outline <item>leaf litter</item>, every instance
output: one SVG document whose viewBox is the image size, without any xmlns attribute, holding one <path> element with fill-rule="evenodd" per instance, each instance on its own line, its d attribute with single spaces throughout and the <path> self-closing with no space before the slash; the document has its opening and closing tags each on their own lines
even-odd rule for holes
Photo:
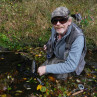
<svg viewBox="0 0 97 97">
<path fill-rule="evenodd" d="M 37 77 L 38 78 L 34 77 L 34 76 L 31 72 L 31 68 L 32 60 L 33 60 L 34 58 L 38 66 L 42 64 L 45 61 L 46 57 L 45 52 L 40 48 L 33 48 L 29 50 L 28 51 L 29 54 L 26 54 L 22 52 L 21 56 L 28 57 L 27 59 L 24 59 L 28 61 L 24 61 L 17 63 L 13 66 L 13 63 L 11 63 L 9 64 L 14 68 L 9 71 L 1 72 L 0 75 L 0 97 L 35 97 L 74 97 L 97 97 L 97 64 L 95 60 L 95 64 L 90 63 L 90 65 L 88 64 L 86 64 L 85 68 L 81 75 L 79 76 L 72 76 L 70 77 L 66 80 L 65 81 L 57 80 L 52 76 L 50 75 L 43 76 L 41 77 L 37 75 Z M 94 54 L 90 53 L 92 54 L 88 55 L 89 62 L 91 62 L 92 59 L 90 57 Z M 38 80 L 37 81 L 37 78 L 40 79 L 44 84 L 45 85 L 41 85 Z M 0 64 L 1 63 L 4 61 L 0 60 Z M 27 60 L 30 59 L 31 59 L 31 60 Z M 5 60 L 4 58 L 3 60 Z M 93 60 L 94 62 L 94 59 Z"/>
</svg>

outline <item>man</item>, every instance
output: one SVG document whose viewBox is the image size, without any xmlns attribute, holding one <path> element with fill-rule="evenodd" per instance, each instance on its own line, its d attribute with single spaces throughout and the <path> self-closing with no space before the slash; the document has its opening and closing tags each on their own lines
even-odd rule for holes
<svg viewBox="0 0 97 97">
<path fill-rule="evenodd" d="M 53 26 L 52 30 L 52 34 L 47 44 L 48 45 L 44 45 L 44 49 L 47 50 L 47 59 L 45 63 L 41 66 L 38 68 L 38 72 L 40 76 L 44 74 L 46 74 L 50 73 L 54 75 L 57 79 L 63 79 L 63 80 L 67 79 L 68 75 L 76 72 L 77 75 L 80 75 L 84 68 L 85 63 L 84 59 L 86 52 L 86 47 L 85 38 L 83 34 L 81 29 L 75 24 L 72 21 L 72 17 L 70 15 L 70 11 L 65 7 L 58 7 L 52 12 L 51 21 L 51 22 Z"/>
</svg>

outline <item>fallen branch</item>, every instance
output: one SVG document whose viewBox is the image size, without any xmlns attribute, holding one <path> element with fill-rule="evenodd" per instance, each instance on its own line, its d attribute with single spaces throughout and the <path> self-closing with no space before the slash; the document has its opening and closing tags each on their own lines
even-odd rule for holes
<svg viewBox="0 0 97 97">
<path fill-rule="evenodd" d="M 79 90 L 81 91 L 78 91 L 72 94 L 72 96 L 74 96 L 78 94 L 83 92 L 83 90 Z"/>
</svg>

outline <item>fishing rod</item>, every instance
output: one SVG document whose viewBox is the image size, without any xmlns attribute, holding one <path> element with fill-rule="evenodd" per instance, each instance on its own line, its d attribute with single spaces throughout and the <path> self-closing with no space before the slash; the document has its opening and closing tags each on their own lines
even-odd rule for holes
<svg viewBox="0 0 97 97">
<path fill-rule="evenodd" d="M 42 85 L 44 85 L 44 83 L 38 78 L 37 69 L 37 65 L 34 59 L 32 62 L 31 69 L 31 71 L 34 77 L 34 79 L 35 77 L 37 81 Z"/>
</svg>

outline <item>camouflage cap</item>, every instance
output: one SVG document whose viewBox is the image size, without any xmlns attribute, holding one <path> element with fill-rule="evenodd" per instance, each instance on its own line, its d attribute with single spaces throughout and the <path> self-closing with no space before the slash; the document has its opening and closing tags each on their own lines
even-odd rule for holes
<svg viewBox="0 0 97 97">
<path fill-rule="evenodd" d="M 52 13 L 51 18 L 52 19 L 55 17 L 60 16 L 68 18 L 70 13 L 70 11 L 65 7 L 60 7 L 56 8 Z"/>
</svg>

